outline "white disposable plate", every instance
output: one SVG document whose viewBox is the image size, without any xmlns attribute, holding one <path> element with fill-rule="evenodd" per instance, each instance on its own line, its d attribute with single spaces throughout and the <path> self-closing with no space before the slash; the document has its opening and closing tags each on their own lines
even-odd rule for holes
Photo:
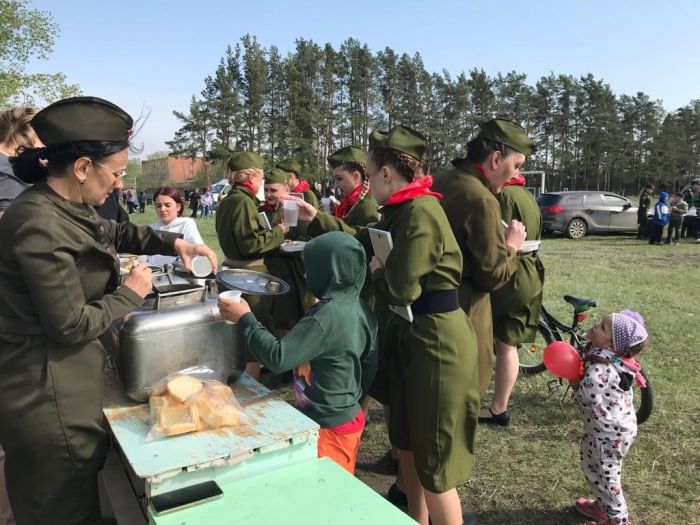
<svg viewBox="0 0 700 525">
<path fill-rule="evenodd" d="M 281 244 L 280 249 L 282 252 L 289 253 L 293 253 L 303 251 L 306 242 L 302 241 L 289 241 Z"/>
<path fill-rule="evenodd" d="M 539 249 L 541 242 L 540 240 L 533 240 L 529 241 L 525 241 L 522 247 L 517 253 L 526 254 L 531 253 Z"/>
</svg>

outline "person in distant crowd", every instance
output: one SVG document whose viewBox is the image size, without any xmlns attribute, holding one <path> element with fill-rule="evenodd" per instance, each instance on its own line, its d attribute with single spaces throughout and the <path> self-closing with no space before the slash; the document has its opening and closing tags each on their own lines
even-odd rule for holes
<svg viewBox="0 0 700 525">
<path fill-rule="evenodd" d="M 669 203 L 670 209 L 670 219 L 667 236 L 666 244 L 670 244 L 672 241 L 672 235 L 675 231 L 675 237 L 673 240 L 674 243 L 678 243 L 680 239 L 680 234 L 685 215 L 688 213 L 688 205 L 685 201 L 682 193 L 678 192 L 673 194 L 673 197 Z"/>
<path fill-rule="evenodd" d="M 237 268 L 268 273 L 264 260 L 266 253 L 279 250 L 289 228 L 283 223 L 267 228 L 266 222 L 260 214 L 259 209 L 260 204 L 256 195 L 263 185 L 264 175 L 264 158 L 258 154 L 253 152 L 235 152 L 226 163 L 230 172 L 229 179 L 232 187 L 228 195 L 220 202 L 215 219 L 216 230 L 220 246 L 225 256 L 224 267 Z M 250 295 L 245 297 L 257 320 L 263 323 L 268 329 L 272 329 L 271 314 L 271 302 L 268 297 Z M 251 360 L 246 367 L 246 372 L 254 378 L 260 377 L 260 363 Z"/>
<path fill-rule="evenodd" d="M 652 222 L 652 229 L 649 241 L 649 244 L 662 245 L 664 229 L 670 220 L 670 210 L 667 203 L 668 197 L 668 193 L 662 191 L 659 194 L 659 199 L 655 206 Z"/>
<path fill-rule="evenodd" d="M 184 210 L 184 203 L 177 189 L 173 187 L 167 186 L 158 189 L 154 194 L 154 204 L 159 220 L 149 225 L 153 230 L 170 232 L 180 234 L 185 241 L 194 244 L 204 244 L 196 223 L 192 218 L 182 217 Z M 172 264 L 177 260 L 177 256 L 157 254 L 153 255 L 141 256 L 140 260 L 145 262 L 152 266 L 163 267 L 168 264 Z"/>
<path fill-rule="evenodd" d="M 366 175 L 367 154 L 362 150 L 352 146 L 340 149 L 329 156 L 327 160 L 333 169 L 333 175 L 338 189 L 343 193 L 343 197 L 333 212 L 335 216 L 351 226 L 366 226 L 377 221 L 378 205 L 371 193 L 369 180 Z"/>
<path fill-rule="evenodd" d="M 195 187 L 190 194 L 189 199 L 189 208 L 191 211 L 191 218 L 197 218 L 197 213 L 199 209 L 200 203 L 200 195 L 197 189 Z"/>
<path fill-rule="evenodd" d="M 139 212 L 141 214 L 145 213 L 145 210 L 147 202 L 147 195 L 144 189 L 139 192 L 138 198 Z"/>
<path fill-rule="evenodd" d="M 507 284 L 499 289 L 491 292 L 491 302 L 493 318 L 496 367 L 493 398 L 487 410 L 481 411 L 480 422 L 506 426 L 509 422 L 508 402 L 518 376 L 519 368 L 518 348 L 521 344 L 534 342 L 537 334 L 538 322 L 543 295 L 544 275 L 544 267 L 536 252 L 520 254 L 517 259 L 518 266 L 515 274 Z M 514 219 L 523 223 L 526 229 L 528 241 L 540 240 L 542 217 L 537 202 L 530 191 L 525 188 L 526 180 L 520 172 L 516 177 L 505 183 L 502 188 L 497 185 L 492 185 L 492 190 L 496 195 L 500 205 L 503 220 L 508 223 Z"/>
<path fill-rule="evenodd" d="M 694 236 L 697 243 L 700 243 L 700 182 L 693 182 L 691 186 L 692 196 L 692 206 L 695 210 L 695 217 L 692 217 L 692 232 L 689 228 L 689 235 Z M 690 217 L 686 217 L 686 220 L 690 219 Z"/>
<path fill-rule="evenodd" d="M 138 199 L 134 187 L 129 187 L 126 192 L 127 194 L 127 205 L 129 214 L 133 214 L 138 206 Z"/>
<path fill-rule="evenodd" d="M 280 162 L 275 165 L 276 168 L 284 170 L 288 173 L 290 178 L 289 183 L 290 189 L 290 193 L 298 193 L 302 194 L 305 201 L 311 203 L 317 210 L 320 207 L 318 198 L 307 181 L 302 179 L 302 167 L 300 163 L 292 159 L 288 159 Z"/>
<path fill-rule="evenodd" d="M 645 239 L 650 234 L 647 230 L 648 224 L 648 218 L 649 210 L 652 205 L 652 199 L 654 191 L 654 184 L 647 184 L 643 189 L 639 196 L 639 206 L 637 212 L 637 220 L 638 226 L 637 239 Z"/>
<path fill-rule="evenodd" d="M 21 106 L 3 111 L 0 115 L 0 218 L 7 209 L 13 200 L 25 189 L 30 186 L 14 175 L 13 170 L 8 158 L 16 155 L 19 147 L 35 147 L 41 145 L 29 122 L 38 111 L 30 106 Z"/>
<path fill-rule="evenodd" d="M 517 175 L 526 158 L 534 149 L 534 144 L 522 127 L 515 123 L 502 119 L 494 119 L 482 124 L 478 135 L 468 143 L 466 159 L 453 160 L 454 169 L 436 179 L 433 189 L 445 195 L 441 202 L 463 255 L 464 262 L 459 290 L 460 305 L 470 319 L 477 335 L 479 348 L 479 391 L 482 398 L 489 387 L 495 362 L 490 294 L 510 281 L 518 267 L 516 252 L 521 248 L 526 237 L 525 227 L 520 221 L 514 220 L 504 229 L 499 204 L 490 187 L 496 185 L 502 185 Z M 508 419 L 508 413 L 493 414 L 493 418 Z"/>
<path fill-rule="evenodd" d="M 202 193 L 200 199 L 201 218 L 206 219 L 210 218 L 212 214 L 213 200 L 210 188 L 207 187 L 202 189 Z"/>
</svg>

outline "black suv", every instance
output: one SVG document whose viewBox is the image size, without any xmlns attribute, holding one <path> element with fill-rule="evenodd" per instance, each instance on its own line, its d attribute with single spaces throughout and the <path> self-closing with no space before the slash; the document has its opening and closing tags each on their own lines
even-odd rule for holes
<svg viewBox="0 0 700 525">
<path fill-rule="evenodd" d="M 625 198 L 615 193 L 598 191 L 568 191 L 564 192 L 553 192 L 541 194 L 537 201 L 542 214 L 542 227 L 544 231 L 560 231 L 570 238 L 578 239 L 584 237 L 587 233 L 602 232 L 632 232 L 637 230 L 637 213 L 638 207 Z"/>
</svg>

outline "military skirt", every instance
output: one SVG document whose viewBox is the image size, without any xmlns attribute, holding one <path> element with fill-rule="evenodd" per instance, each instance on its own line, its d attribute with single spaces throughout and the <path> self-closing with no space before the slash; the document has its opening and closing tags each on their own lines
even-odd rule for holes
<svg viewBox="0 0 700 525">
<path fill-rule="evenodd" d="M 469 320 L 461 308 L 450 312 L 419 315 L 410 323 L 392 313 L 387 322 L 380 347 L 384 347 L 390 373 L 390 411 L 389 436 L 393 446 L 413 452 L 417 471 L 422 486 L 431 492 L 442 493 L 452 489 L 470 476 L 473 464 L 474 443 L 480 401 L 478 387 L 477 338 Z"/>
<path fill-rule="evenodd" d="M 518 267 L 512 279 L 503 287 L 491 293 L 491 303 L 493 318 L 494 334 L 496 338 L 510 346 L 516 347 L 523 343 L 533 342 L 536 337 L 539 315 L 542 303 L 544 278 L 544 266 L 537 255 L 525 255 L 518 258 Z"/>
</svg>

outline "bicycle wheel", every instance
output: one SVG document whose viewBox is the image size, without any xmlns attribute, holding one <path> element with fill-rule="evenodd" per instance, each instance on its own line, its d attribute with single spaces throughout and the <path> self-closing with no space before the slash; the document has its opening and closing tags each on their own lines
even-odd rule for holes
<svg viewBox="0 0 700 525">
<path fill-rule="evenodd" d="M 533 374 L 540 373 L 545 370 L 545 366 L 543 362 L 543 352 L 545 347 L 554 340 L 550 330 L 541 322 L 539 322 L 535 341 L 531 343 L 525 343 L 519 346 L 518 353 L 520 370 L 526 373 Z"/>
<path fill-rule="evenodd" d="M 638 392 L 635 392 L 634 399 L 634 404 L 636 412 L 637 420 L 638 425 L 642 424 L 647 421 L 651 414 L 653 409 L 653 391 L 649 377 L 643 369 L 639 371 L 646 381 L 646 388 L 638 388 Z"/>
</svg>

